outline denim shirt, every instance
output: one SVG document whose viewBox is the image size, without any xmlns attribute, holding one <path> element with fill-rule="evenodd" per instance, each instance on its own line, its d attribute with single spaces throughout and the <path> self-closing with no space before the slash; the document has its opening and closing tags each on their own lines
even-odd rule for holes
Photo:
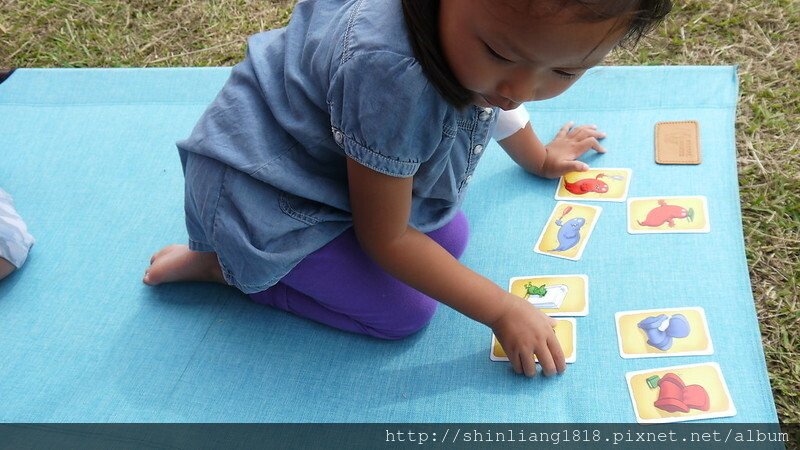
<svg viewBox="0 0 800 450">
<path fill-rule="evenodd" d="M 373 170 L 395 177 L 414 177 L 410 226 L 427 233 L 446 224 L 457 211 L 496 121 L 497 110 L 472 106 L 460 111 L 445 101 L 425 75 L 414 55 L 399 0 L 308 0 L 297 3 L 288 27 L 257 34 L 249 38 L 246 59 L 234 67 L 229 79 L 187 139 L 178 143 L 186 179 L 186 218 L 192 250 L 217 252 L 226 280 L 247 294 L 270 288 L 304 258 L 352 226 L 347 183 L 346 156 Z"/>
</svg>

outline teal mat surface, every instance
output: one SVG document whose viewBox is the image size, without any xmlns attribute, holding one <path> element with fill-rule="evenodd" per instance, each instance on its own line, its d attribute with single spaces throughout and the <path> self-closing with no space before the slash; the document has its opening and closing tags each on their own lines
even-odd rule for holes
<svg viewBox="0 0 800 450">
<path fill-rule="evenodd" d="M 185 137 L 227 77 L 229 68 L 149 69 L 32 69 L 16 71 L 0 88 L 0 187 L 11 193 L 37 242 L 25 267 L 0 284 L 0 422 L 633 422 L 635 418 L 625 381 L 625 372 L 712 361 L 720 365 L 739 415 L 718 422 L 777 422 L 777 417 L 767 375 L 744 253 L 735 157 L 734 128 L 737 86 L 735 67 L 601 67 L 593 70 L 562 97 L 528 106 L 540 137 L 547 142 L 566 121 L 596 124 L 609 135 L 603 144 L 610 152 L 583 158 L 594 167 L 629 167 L 634 171 L 629 196 L 705 195 L 709 200 L 710 234 L 629 235 L 625 228 L 625 203 L 607 203 L 580 262 L 562 260 L 534 253 L 531 249 L 554 205 L 555 182 L 526 175 L 493 143 L 478 168 L 464 207 L 473 233 L 463 262 L 505 287 L 514 275 L 588 274 L 591 294 L 589 316 L 577 318 L 578 359 L 562 377 L 528 379 L 515 375 L 507 364 L 489 361 L 490 330 L 443 306 L 427 329 L 401 342 L 385 342 L 333 330 L 253 303 L 233 289 L 209 284 L 184 284 L 150 288 L 139 281 L 152 253 L 167 244 L 187 241 L 183 222 L 182 177 L 175 141 Z M 715 349 L 714 355 L 630 360 L 619 356 L 614 321 L 616 311 L 685 306 L 704 307 Z M 654 123 L 675 120 L 698 120 L 704 161 L 699 166 L 658 166 L 653 159 Z"/>
</svg>

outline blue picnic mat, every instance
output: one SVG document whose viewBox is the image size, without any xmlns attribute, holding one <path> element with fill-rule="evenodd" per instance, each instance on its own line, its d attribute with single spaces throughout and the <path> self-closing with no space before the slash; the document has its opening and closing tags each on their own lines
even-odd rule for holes
<svg viewBox="0 0 800 450">
<path fill-rule="evenodd" d="M 184 284 L 150 288 L 139 281 L 152 253 L 166 244 L 186 241 L 182 210 L 182 174 L 174 142 L 186 136 L 228 75 L 229 68 L 145 69 L 33 69 L 16 71 L 0 88 L 0 187 L 12 194 L 36 241 L 27 265 L 0 284 L 0 422 L 633 422 L 635 418 L 625 381 L 625 372 L 710 361 L 720 364 L 739 414 L 722 422 L 776 422 L 777 418 L 764 360 L 743 247 L 734 140 L 737 83 L 735 67 L 600 67 L 589 72 L 567 95 L 529 106 L 535 128 L 546 142 L 564 122 L 593 123 L 608 133 L 606 155 L 583 158 L 594 167 L 629 167 L 634 171 L 629 196 L 703 195 L 708 198 L 712 231 L 707 234 L 629 235 L 625 229 L 625 203 L 607 203 L 580 262 L 562 260 L 534 253 L 532 247 L 554 205 L 555 182 L 526 175 L 493 143 L 479 167 L 464 205 L 473 233 L 463 262 L 504 287 L 514 275 L 588 274 L 591 295 L 589 316 L 577 318 L 578 359 L 562 377 L 528 379 L 514 374 L 507 364 L 489 361 L 490 330 L 443 306 L 428 327 L 408 340 L 387 342 L 341 332 L 255 304 L 231 288 L 207 284 Z M 616 311 L 684 306 L 704 307 L 715 349 L 714 355 L 630 360 L 619 357 L 613 316 Z M 653 159 L 654 122 L 693 119 L 700 123 L 703 164 L 696 166 L 658 166 Z"/>
</svg>

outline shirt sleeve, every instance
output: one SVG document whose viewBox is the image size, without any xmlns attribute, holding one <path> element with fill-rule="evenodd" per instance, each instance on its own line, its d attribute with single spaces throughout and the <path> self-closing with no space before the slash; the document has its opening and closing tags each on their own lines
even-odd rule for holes
<svg viewBox="0 0 800 450">
<path fill-rule="evenodd" d="M 17 212 L 14 206 L 13 200 L 9 194 L 0 188 L 0 257 L 8 261 L 17 268 L 21 267 L 27 258 L 29 250 L 34 243 L 34 238 L 28 232 L 27 227 Z"/>
<path fill-rule="evenodd" d="M 384 174 L 397 177 L 413 176 L 421 164 L 430 158 L 443 139 L 443 126 L 445 117 L 452 108 L 441 96 L 424 74 L 420 65 L 414 58 L 390 52 L 370 52 L 352 56 L 338 67 L 332 77 L 327 99 L 331 120 L 331 126 L 334 139 L 348 157 L 365 166 Z"/>
<path fill-rule="evenodd" d="M 509 111 L 499 110 L 498 115 L 497 123 L 493 133 L 492 137 L 497 141 L 507 138 L 526 126 L 530 119 L 529 114 L 523 103 L 515 109 Z"/>
</svg>

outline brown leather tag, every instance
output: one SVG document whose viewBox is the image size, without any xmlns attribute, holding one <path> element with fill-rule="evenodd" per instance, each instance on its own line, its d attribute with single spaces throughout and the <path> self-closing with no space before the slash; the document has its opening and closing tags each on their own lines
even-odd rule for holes
<svg viewBox="0 0 800 450">
<path fill-rule="evenodd" d="M 699 126 L 697 121 L 680 121 L 678 122 L 658 122 L 655 126 L 655 159 L 658 164 L 701 164 L 701 157 L 699 141 Z"/>
</svg>

